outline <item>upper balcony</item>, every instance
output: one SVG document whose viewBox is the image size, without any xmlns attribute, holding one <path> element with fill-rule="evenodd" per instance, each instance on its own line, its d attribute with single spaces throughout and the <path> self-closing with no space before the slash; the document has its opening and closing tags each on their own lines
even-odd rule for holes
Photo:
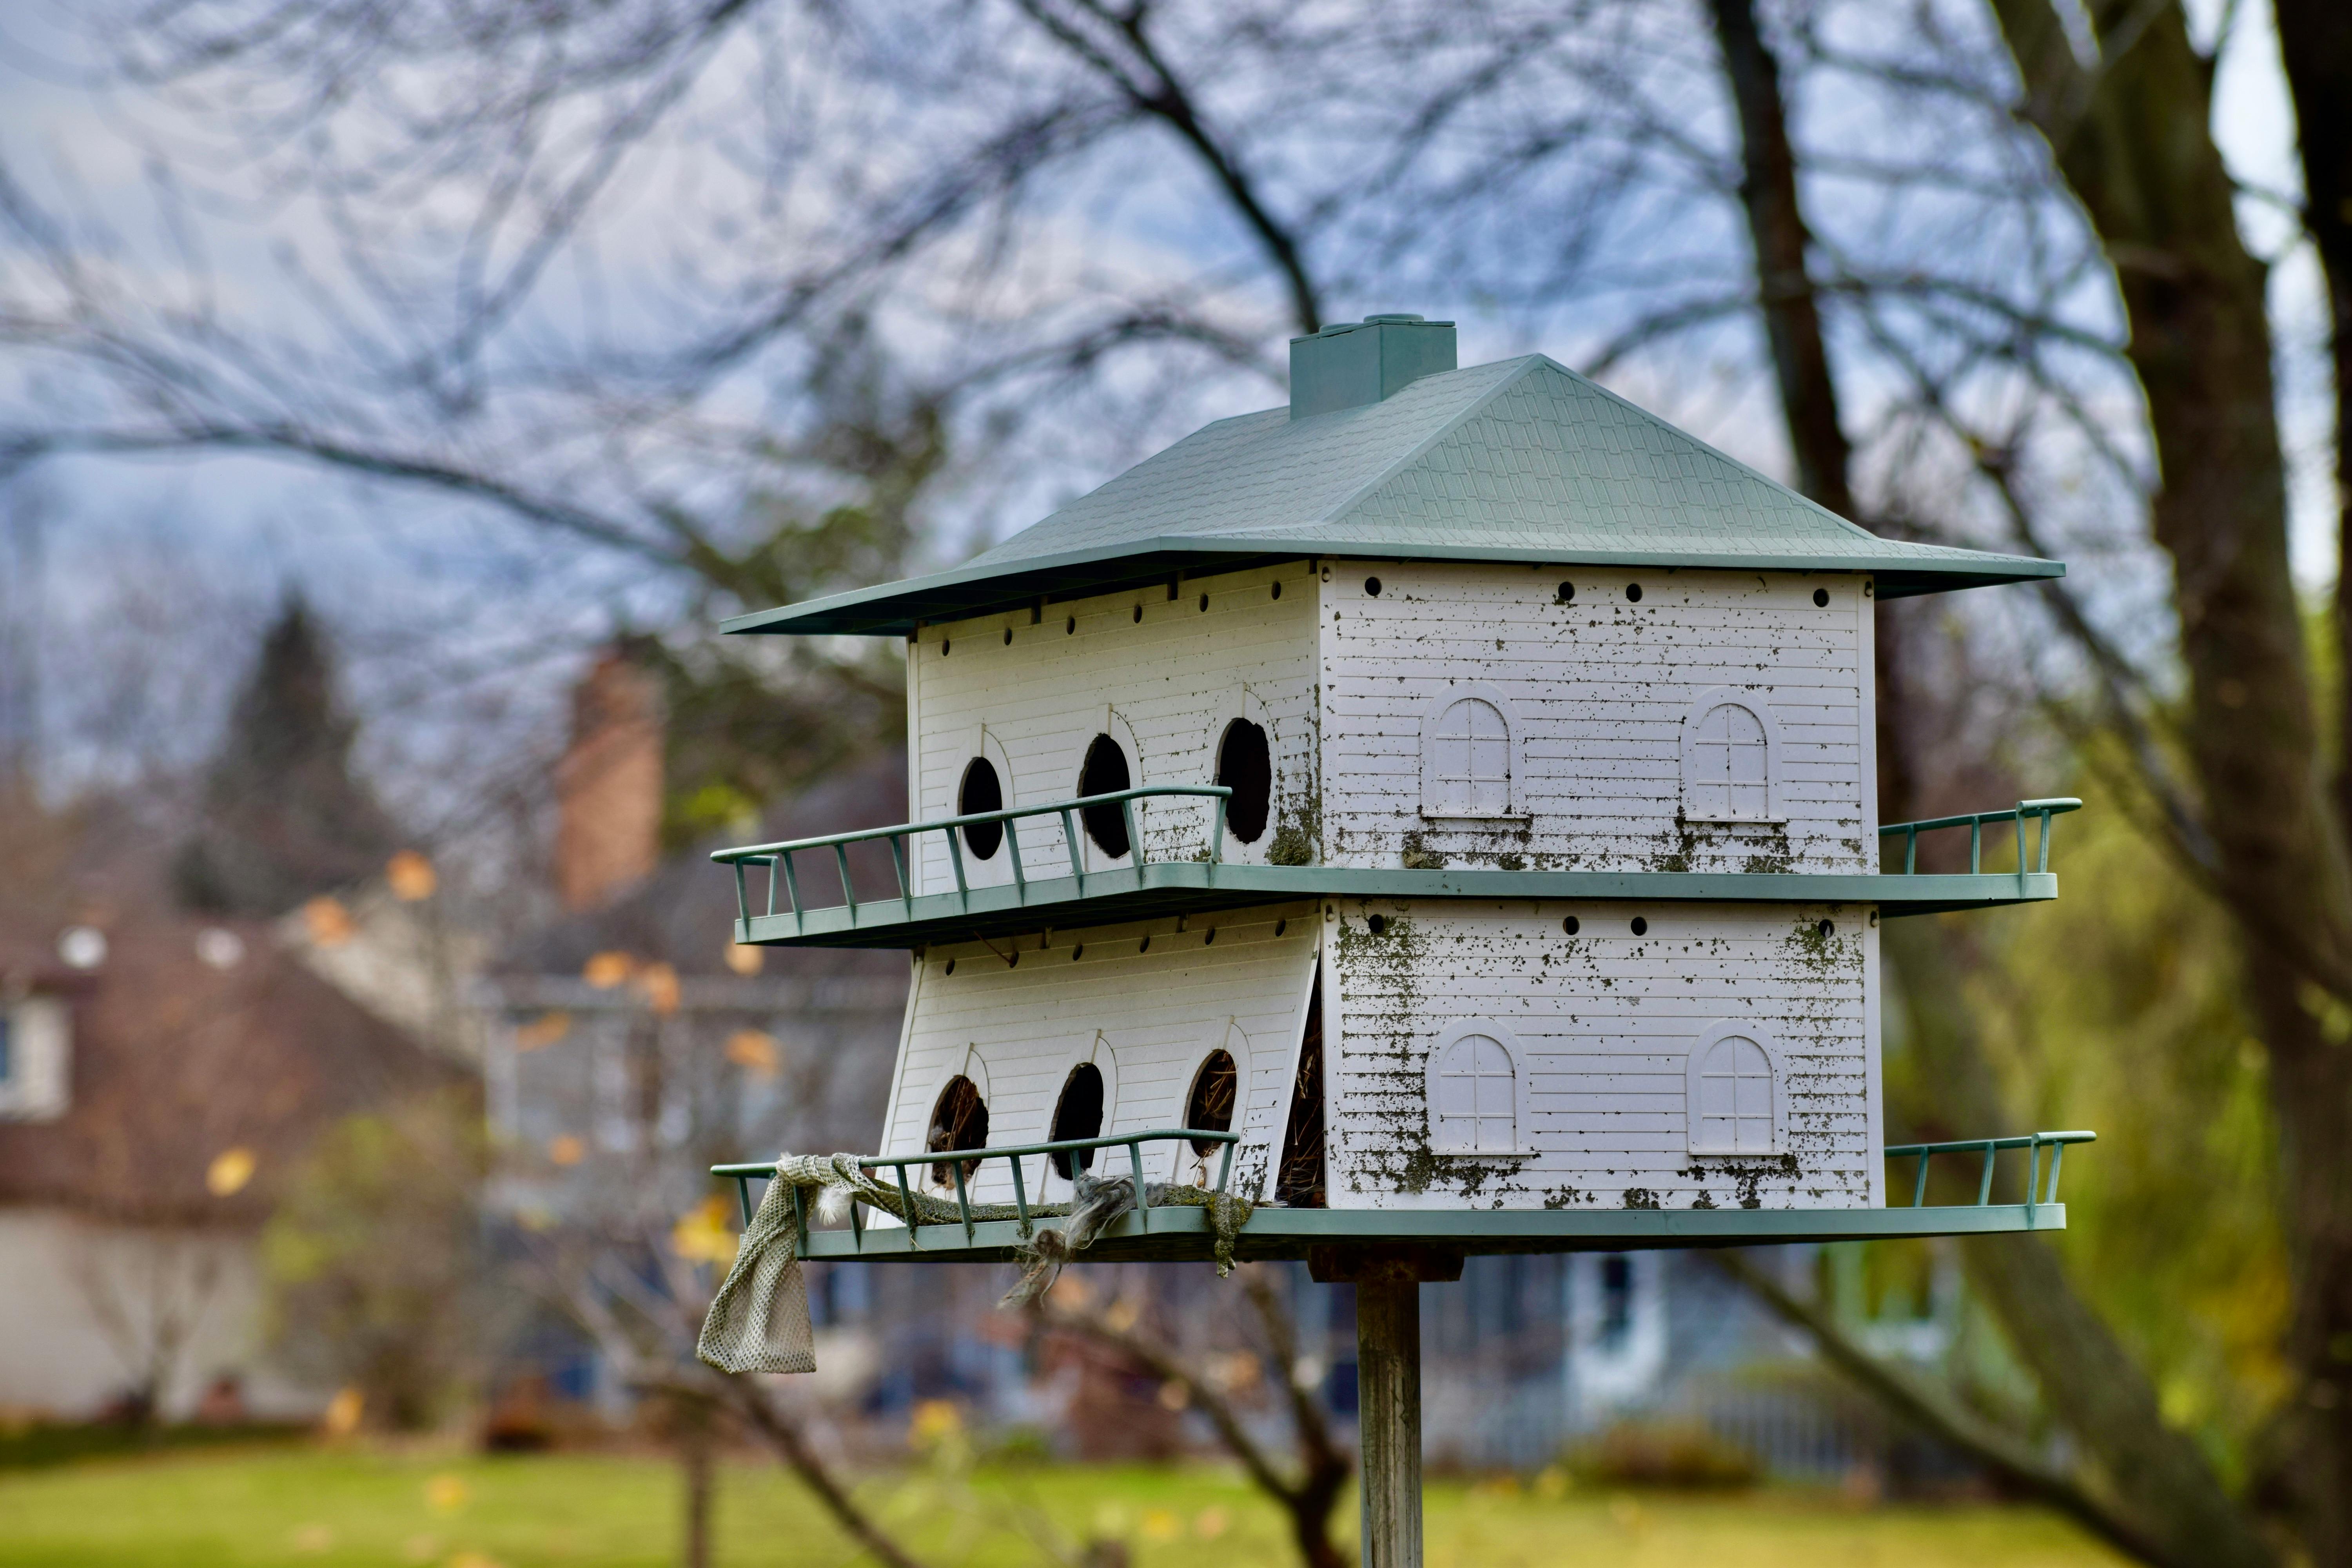
<svg viewBox="0 0 2352 1568">
<path fill-rule="evenodd" d="M 2050 863 L 2053 819 L 2081 805 L 2073 798 L 2023 800 L 2009 809 L 1885 826 L 1878 834 L 1885 849 L 1900 840 L 1899 869 L 1864 873 L 1584 871 L 1238 864 L 1223 859 L 1223 814 L 1232 790 L 1213 784 L 1163 784 L 886 827 L 721 850 L 712 859 L 733 868 L 739 900 L 738 942 L 772 945 L 905 947 L 1060 927 L 1095 925 L 1323 897 L 1871 903 L 1890 916 L 2049 900 L 2058 895 Z M 1967 828 L 1969 871 L 1918 871 L 1920 836 Z M 877 845 L 887 849 L 888 890 L 877 897 L 852 872 L 852 850 L 870 857 Z M 2011 837 L 2014 868 L 1986 870 L 1987 839 Z M 943 855 L 951 878 L 935 888 L 919 869 L 926 847 Z M 1198 814 L 1203 833 L 1164 831 L 1168 813 Z"/>
</svg>

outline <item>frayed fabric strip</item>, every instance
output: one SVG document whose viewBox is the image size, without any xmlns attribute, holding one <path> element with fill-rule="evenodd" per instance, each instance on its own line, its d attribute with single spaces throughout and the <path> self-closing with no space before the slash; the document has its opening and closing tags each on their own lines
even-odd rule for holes
<svg viewBox="0 0 2352 1568">
<path fill-rule="evenodd" d="M 835 1218 L 847 1203 L 864 1203 L 908 1225 L 908 1245 L 918 1245 L 920 1226 L 961 1223 L 967 1212 L 948 1201 L 882 1183 L 860 1165 L 861 1156 L 839 1152 L 829 1155 L 779 1155 L 775 1173 L 741 1238 L 734 1262 L 712 1302 L 696 1346 L 699 1360 L 726 1373 L 806 1373 L 814 1371 L 813 1331 L 798 1249 L 798 1222 L 793 1194 L 814 1189 L 819 1218 Z M 1076 1204 L 1030 1205 L 1028 1218 L 1067 1217 L 1063 1227 L 1039 1229 L 1015 1250 L 1024 1273 L 1002 1304 L 1013 1307 L 1034 1304 L 1051 1288 L 1063 1267 L 1134 1205 L 1134 1184 L 1123 1178 L 1097 1178 L 1081 1172 L 1075 1177 Z M 1246 1200 L 1187 1184 L 1152 1184 L 1146 1190 L 1147 1205 L 1204 1207 L 1217 1237 L 1213 1251 L 1221 1277 L 1231 1272 L 1235 1240 L 1253 1210 Z M 974 1222 L 1020 1218 L 1016 1205 L 971 1204 L 967 1211 Z"/>
</svg>

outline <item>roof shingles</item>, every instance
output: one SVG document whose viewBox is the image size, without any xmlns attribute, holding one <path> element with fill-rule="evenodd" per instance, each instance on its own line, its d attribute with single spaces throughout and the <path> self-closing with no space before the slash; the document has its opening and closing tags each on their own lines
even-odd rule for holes
<svg viewBox="0 0 2352 1568">
<path fill-rule="evenodd" d="M 1381 402 L 1295 420 L 1281 407 L 1209 425 L 954 571 L 735 619 L 731 631 L 907 633 L 916 623 L 1009 607 L 1038 594 L 1072 597 L 1171 570 L 1211 570 L 1303 554 L 1423 559 L 1544 561 L 1877 573 L 1883 597 L 2060 574 L 2057 563 L 1878 538 L 1541 355 L 1427 375 Z"/>
</svg>

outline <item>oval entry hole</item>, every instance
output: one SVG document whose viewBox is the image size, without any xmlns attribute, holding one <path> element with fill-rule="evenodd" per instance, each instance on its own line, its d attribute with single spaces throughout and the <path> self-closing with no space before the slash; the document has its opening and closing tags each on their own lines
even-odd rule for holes
<svg viewBox="0 0 2352 1568">
<path fill-rule="evenodd" d="M 1829 603 L 1830 596 L 1826 588 L 1816 588 L 1812 595 L 1812 601 L 1817 607 L 1826 607 Z"/>
<path fill-rule="evenodd" d="M 1212 1052 L 1196 1073 L 1188 1097 L 1183 1125 L 1188 1130 L 1223 1132 L 1231 1130 L 1237 1096 L 1238 1078 L 1234 1058 L 1222 1048 Z M 1210 1141 L 1193 1141 L 1191 1146 L 1196 1156 L 1206 1159 L 1221 1146 Z"/>
<path fill-rule="evenodd" d="M 1001 780 L 992 763 L 982 756 L 971 759 L 963 773 L 958 794 L 957 815 L 968 816 L 1002 810 L 1004 805 Z M 1002 846 L 1005 825 L 998 821 L 966 826 L 961 831 L 966 848 L 980 860 L 992 859 Z"/>
<path fill-rule="evenodd" d="M 950 1079 L 934 1103 L 926 1146 L 930 1152 L 949 1152 L 985 1148 L 990 1115 L 977 1088 L 968 1077 L 959 1074 Z M 945 1187 L 953 1184 L 952 1161 L 932 1164 L 930 1173 L 932 1184 Z M 967 1181 L 978 1169 L 980 1161 L 961 1162 Z"/>
<path fill-rule="evenodd" d="M 1633 918 L 1631 923 L 1631 928 L 1633 934 L 1639 936 L 1646 934 L 1648 928 L 1648 923 L 1645 918 L 1637 916 Z"/>
<path fill-rule="evenodd" d="M 1235 719 L 1226 726 L 1219 745 L 1214 783 L 1234 791 L 1225 806 L 1225 824 L 1234 838 L 1243 844 L 1253 844 L 1265 833 L 1269 814 L 1272 779 L 1269 744 L 1264 728 L 1246 719 Z"/>
<path fill-rule="evenodd" d="M 1383 934 L 1388 927 L 1388 919 L 1384 915 L 1375 914 L 1369 917 L 1367 923 L 1369 931 L 1375 936 Z"/>
<path fill-rule="evenodd" d="M 1081 1062 L 1071 1069 L 1057 1100 L 1049 1131 L 1049 1142 L 1091 1139 L 1101 1135 L 1105 1108 L 1105 1085 L 1101 1070 L 1092 1062 Z M 1055 1173 L 1068 1180 L 1076 1171 L 1089 1170 L 1095 1157 L 1092 1150 L 1055 1153 L 1049 1156 Z"/>
<path fill-rule="evenodd" d="M 1078 795 L 1084 796 L 1114 794 L 1129 789 L 1132 782 L 1126 757 L 1118 743 L 1109 735 L 1098 733 L 1088 745 L 1078 782 Z M 1130 846 L 1121 805 L 1115 803 L 1085 807 L 1081 815 L 1086 834 L 1106 856 L 1115 859 L 1128 855 Z"/>
<path fill-rule="evenodd" d="M 1565 918 L 1562 922 L 1562 928 L 1565 934 L 1574 936 L 1580 931 L 1580 921 L 1577 916 L 1571 915 Z"/>
<path fill-rule="evenodd" d="M 1382 589 L 1381 580 L 1376 576 L 1370 576 L 1364 581 L 1364 591 L 1370 596 L 1379 596 Z"/>
<path fill-rule="evenodd" d="M 1643 590 L 1641 584 L 1637 583 L 1628 584 L 1626 590 L 1626 597 L 1629 602 L 1639 603 L 1643 597 Z"/>
<path fill-rule="evenodd" d="M 1825 919 L 1819 922 L 1816 928 L 1817 933 L 1822 940 L 1829 940 L 1834 933 L 1835 929 L 1832 921 Z"/>
</svg>

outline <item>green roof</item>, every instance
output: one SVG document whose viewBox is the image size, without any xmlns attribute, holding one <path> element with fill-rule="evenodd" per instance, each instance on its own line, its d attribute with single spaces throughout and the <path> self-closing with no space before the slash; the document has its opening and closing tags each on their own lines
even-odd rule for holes
<svg viewBox="0 0 2352 1568">
<path fill-rule="evenodd" d="M 1151 582 L 1305 557 L 1465 561 L 1873 573 L 1882 598 L 2063 575 L 2057 562 L 1879 538 L 1540 354 L 1423 376 L 1381 401 L 1299 418 L 1284 406 L 1213 423 L 955 570 L 733 618 L 729 632 L 902 634 L 924 623 L 961 618 Z"/>
</svg>

